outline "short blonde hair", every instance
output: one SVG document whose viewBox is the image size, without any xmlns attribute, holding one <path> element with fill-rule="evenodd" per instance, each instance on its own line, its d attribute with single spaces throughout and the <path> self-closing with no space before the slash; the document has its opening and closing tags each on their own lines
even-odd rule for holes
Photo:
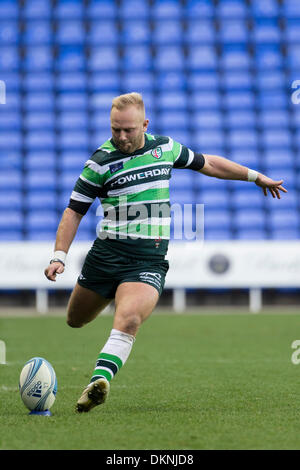
<svg viewBox="0 0 300 470">
<path fill-rule="evenodd" d="M 132 92 L 132 93 L 123 94 L 118 96 L 113 99 L 112 104 L 111 111 L 114 107 L 115 108 L 119 110 L 122 110 L 131 105 L 135 106 L 142 111 L 144 118 L 145 116 L 145 108 L 142 96 L 141 94 L 136 92 Z"/>
</svg>

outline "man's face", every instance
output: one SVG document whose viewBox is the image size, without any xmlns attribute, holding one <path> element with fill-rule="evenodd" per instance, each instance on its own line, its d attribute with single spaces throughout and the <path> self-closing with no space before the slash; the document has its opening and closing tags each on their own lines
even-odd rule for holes
<svg viewBox="0 0 300 470">
<path fill-rule="evenodd" d="M 127 154 L 132 153 L 136 150 L 144 146 L 144 132 L 146 132 L 149 120 L 144 120 L 143 113 L 136 107 L 131 105 L 120 111 L 114 107 L 111 112 L 111 127 L 113 140 L 120 151 Z"/>
</svg>

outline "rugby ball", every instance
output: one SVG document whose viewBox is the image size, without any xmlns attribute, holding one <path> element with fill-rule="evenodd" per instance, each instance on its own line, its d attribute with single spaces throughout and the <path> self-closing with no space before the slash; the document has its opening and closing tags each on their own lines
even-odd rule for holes
<svg viewBox="0 0 300 470">
<path fill-rule="evenodd" d="M 55 401 L 57 390 L 57 381 L 55 372 L 51 364 L 43 358 L 39 357 L 35 357 L 26 362 L 21 372 L 19 382 L 19 389 L 21 396 L 23 402 L 28 409 L 32 411 L 44 411 L 49 410 Z"/>
</svg>

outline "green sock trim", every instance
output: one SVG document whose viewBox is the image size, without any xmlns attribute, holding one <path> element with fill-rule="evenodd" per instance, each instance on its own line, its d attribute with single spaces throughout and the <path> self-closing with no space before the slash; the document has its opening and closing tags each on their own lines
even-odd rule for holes
<svg viewBox="0 0 300 470">
<path fill-rule="evenodd" d="M 96 369 L 98 370 L 95 370 L 92 376 L 92 379 L 97 376 L 103 376 L 109 381 L 111 381 L 112 377 L 112 376 L 108 371 L 100 369 Z"/>
<path fill-rule="evenodd" d="M 100 352 L 99 359 L 106 359 L 112 361 L 116 363 L 119 369 L 121 368 L 123 364 L 120 358 L 114 355 L 109 354 Z"/>
</svg>

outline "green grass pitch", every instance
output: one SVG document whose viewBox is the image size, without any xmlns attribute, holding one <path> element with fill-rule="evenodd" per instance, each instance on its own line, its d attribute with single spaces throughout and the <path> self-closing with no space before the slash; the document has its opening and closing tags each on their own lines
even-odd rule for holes
<svg viewBox="0 0 300 470">
<path fill-rule="evenodd" d="M 86 414 L 77 414 L 74 407 L 83 387 L 88 383 L 99 351 L 106 340 L 112 325 L 112 316 L 103 316 L 81 329 L 70 329 L 61 316 L 0 317 L 0 338 L 6 342 L 7 365 L 0 365 L 0 449 L 116 449 L 300 449 L 300 366 L 292 363 L 292 342 L 300 338 L 299 315 L 283 311 L 257 314 L 225 314 L 213 312 L 199 315 L 187 313 L 181 315 L 166 313 L 153 314 L 141 328 L 128 361 L 111 383 L 111 391 L 107 402 Z M 20 372 L 25 362 L 33 356 L 43 356 L 54 365 L 58 381 L 58 391 L 51 417 L 30 416 L 19 395 L 18 384 Z"/>
</svg>

